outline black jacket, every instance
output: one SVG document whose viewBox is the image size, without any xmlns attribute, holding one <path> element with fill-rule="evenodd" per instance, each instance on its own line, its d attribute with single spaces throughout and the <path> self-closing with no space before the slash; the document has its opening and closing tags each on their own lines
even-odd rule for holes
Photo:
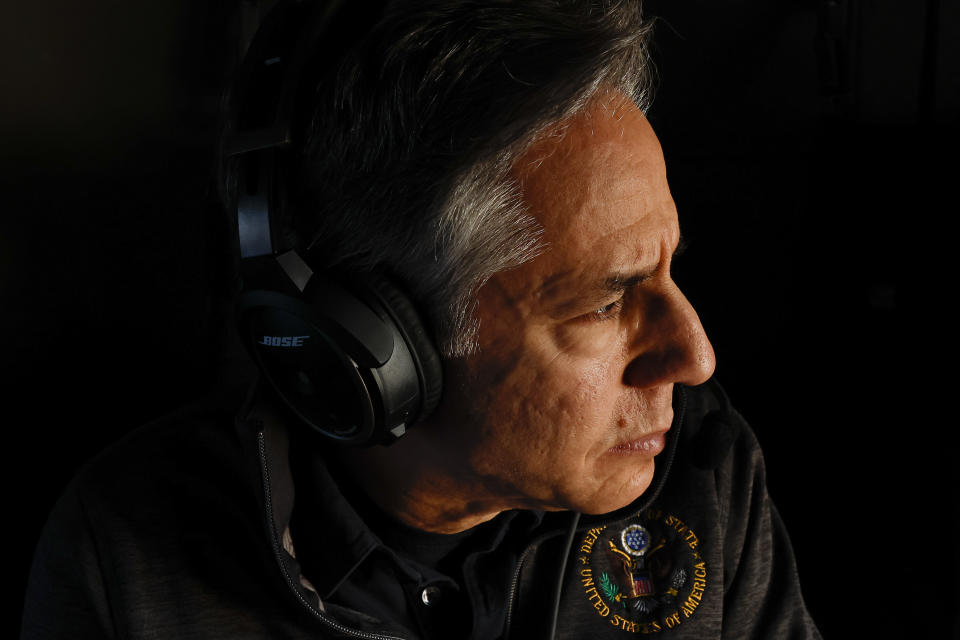
<svg viewBox="0 0 960 640">
<path fill-rule="evenodd" d="M 295 494 L 287 428 L 247 383 L 220 392 L 137 430 L 86 465 L 54 506 L 36 551 L 24 610 L 22 638 L 412 638 L 431 626 L 431 616 L 412 608 L 408 620 L 391 620 L 376 607 L 404 592 L 412 604 L 422 598 L 423 612 L 442 607 L 443 578 L 396 555 L 373 534 L 320 465 L 297 474 L 296 512 L 314 514 L 290 531 Z M 509 512 L 489 528 L 463 566 L 467 599 L 475 609 L 474 638 L 623 638 L 640 633 L 675 638 L 819 638 L 802 600 L 789 539 L 767 493 L 761 454 L 753 433 L 727 403 L 717 384 L 694 388 L 677 388 L 674 424 L 650 489 L 633 506 L 601 517 L 565 513 Z"/>
</svg>

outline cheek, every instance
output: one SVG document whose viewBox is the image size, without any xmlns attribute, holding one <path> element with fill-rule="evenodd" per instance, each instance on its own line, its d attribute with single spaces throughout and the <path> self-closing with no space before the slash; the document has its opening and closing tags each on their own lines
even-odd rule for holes
<svg viewBox="0 0 960 640">
<path fill-rule="evenodd" d="M 605 323 L 601 326 L 586 320 L 583 324 L 564 324 L 554 330 L 552 336 L 550 369 L 556 380 L 555 388 L 563 390 L 564 401 L 570 403 L 570 412 L 581 415 L 589 424 L 591 416 L 610 413 L 613 402 L 622 390 L 622 380 L 627 358 L 625 332 L 618 329 L 615 322 Z"/>
<path fill-rule="evenodd" d="M 594 441 L 605 436 L 614 421 L 612 415 L 616 407 L 620 389 L 618 363 L 613 360 L 597 360 L 587 361 L 567 358 L 568 372 L 576 374 L 563 380 L 562 384 L 569 391 L 561 396 L 561 404 L 571 419 L 570 425 L 581 438 L 586 438 Z"/>
<path fill-rule="evenodd" d="M 591 403 L 600 399 L 604 392 L 614 385 L 619 377 L 617 363 L 614 359 L 606 358 L 599 358 L 591 360 L 568 357 L 564 359 L 569 370 L 576 372 L 575 388 L 577 398 L 586 403 Z"/>
<path fill-rule="evenodd" d="M 547 456 L 584 456 L 597 447 L 607 448 L 615 420 L 613 414 L 617 405 L 619 375 L 615 364 L 609 360 L 586 360 L 561 354 L 546 361 L 542 359 L 522 359 L 491 398 L 497 405 L 491 435 L 514 447 L 524 445 L 533 447 Z"/>
<path fill-rule="evenodd" d="M 569 358 L 575 358 L 586 362 L 595 361 L 604 361 L 615 357 L 623 351 L 627 338 L 626 327 L 616 319 L 601 321 L 593 321 L 585 319 L 577 319 L 562 323 L 553 328 L 551 338 L 554 348 Z"/>
</svg>

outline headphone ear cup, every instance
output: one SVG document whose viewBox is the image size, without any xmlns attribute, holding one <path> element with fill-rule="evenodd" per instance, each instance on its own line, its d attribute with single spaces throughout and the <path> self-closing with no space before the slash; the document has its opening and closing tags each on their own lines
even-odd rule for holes
<svg viewBox="0 0 960 640">
<path fill-rule="evenodd" d="M 441 397 L 443 376 L 440 358 L 408 296 L 380 274 L 342 280 L 314 273 L 302 293 L 281 293 L 279 284 L 241 293 L 237 313 L 242 338 L 265 376 L 286 407 L 311 428 L 326 437 L 349 445 L 387 444 L 402 436 L 407 428 L 433 411 Z"/>
<path fill-rule="evenodd" d="M 312 307 L 299 298 L 272 290 L 250 290 L 239 295 L 238 318 L 241 338 L 257 364 L 265 381 L 273 388 L 284 406 L 309 427 L 328 438 L 345 444 L 360 445 L 374 442 L 378 435 L 377 426 L 384 413 L 376 381 L 369 373 L 378 363 L 366 358 L 356 347 L 357 339 L 351 340 L 325 319 L 317 316 Z"/>
<path fill-rule="evenodd" d="M 388 311 L 406 341 L 415 362 L 420 380 L 422 402 L 418 420 L 427 417 L 438 405 L 442 394 L 443 382 L 442 364 L 437 350 L 411 300 L 385 276 L 375 273 L 367 278 L 366 283 Z"/>
</svg>

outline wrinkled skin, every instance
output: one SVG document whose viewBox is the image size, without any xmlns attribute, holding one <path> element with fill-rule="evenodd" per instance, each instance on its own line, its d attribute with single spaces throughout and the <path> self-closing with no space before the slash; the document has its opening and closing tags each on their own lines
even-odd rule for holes
<svg viewBox="0 0 960 640">
<path fill-rule="evenodd" d="M 364 471 L 355 478 L 383 509 L 413 527 L 447 533 L 464 530 L 510 508 L 569 509 L 601 514 L 629 504 L 648 487 L 673 414 L 672 395 L 674 383 L 701 384 L 713 374 L 715 355 L 695 312 L 671 278 L 669 265 L 680 238 L 676 209 L 669 191 L 661 147 L 645 116 L 624 95 L 608 93 L 593 100 L 586 110 L 567 123 L 562 135 L 549 136 L 536 143 L 513 168 L 526 204 L 543 228 L 547 250 L 523 266 L 494 276 L 478 291 L 479 353 L 445 364 L 445 390 L 439 409 L 392 447 L 343 453 Z M 627 291 L 604 290 L 603 283 L 618 274 L 640 277 Z"/>
</svg>

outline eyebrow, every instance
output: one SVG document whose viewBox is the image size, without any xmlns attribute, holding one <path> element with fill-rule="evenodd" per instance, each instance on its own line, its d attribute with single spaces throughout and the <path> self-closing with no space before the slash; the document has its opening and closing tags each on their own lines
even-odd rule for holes
<svg viewBox="0 0 960 640">
<path fill-rule="evenodd" d="M 644 281 L 652 277 L 659 268 L 659 263 L 650 268 L 629 274 L 617 274 L 607 277 L 599 287 L 594 287 L 591 293 L 596 292 L 601 292 L 607 294 L 619 293 L 628 291 Z M 676 247 L 671 255 L 671 260 L 675 259 L 683 253 L 687 248 L 687 244 L 682 234 Z"/>
<path fill-rule="evenodd" d="M 565 300 L 554 307 L 554 312 L 561 315 L 573 307 L 581 306 L 585 298 L 598 302 L 615 294 L 626 292 L 653 276 L 659 268 L 659 263 L 649 268 L 639 271 L 627 273 L 617 273 L 613 274 L 570 299 Z M 549 277 L 541 286 L 539 290 L 540 297 L 549 296 L 552 291 L 560 287 L 565 279 L 569 276 L 570 272 L 562 272 Z M 682 236 L 672 254 L 671 260 L 682 254 L 687 249 L 687 244 Z"/>
</svg>

